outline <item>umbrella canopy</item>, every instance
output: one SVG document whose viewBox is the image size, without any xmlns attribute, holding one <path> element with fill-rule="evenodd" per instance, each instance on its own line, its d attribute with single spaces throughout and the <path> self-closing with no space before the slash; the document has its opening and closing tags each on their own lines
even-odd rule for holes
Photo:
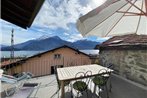
<svg viewBox="0 0 147 98">
<path fill-rule="evenodd" d="M 132 34 L 137 33 L 135 34 L 141 35 L 139 34 L 147 35 L 147 0 L 107 0 L 105 3 L 95 9 L 83 16 L 78 19 L 77 23 L 77 27 L 83 36 L 90 35 L 94 35 L 102 37 L 109 36 L 121 35 Z"/>
</svg>

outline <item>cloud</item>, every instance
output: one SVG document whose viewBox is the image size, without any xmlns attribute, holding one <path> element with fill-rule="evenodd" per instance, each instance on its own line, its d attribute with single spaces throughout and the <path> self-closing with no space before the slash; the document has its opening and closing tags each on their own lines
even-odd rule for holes
<svg viewBox="0 0 147 98">
<path fill-rule="evenodd" d="M 69 36 L 70 34 L 66 32 L 62 33 L 66 36 Z"/>
<path fill-rule="evenodd" d="M 10 37 L 12 28 L 14 28 L 15 40 L 15 44 L 19 43 L 32 39 L 38 38 L 43 35 L 56 36 L 58 36 L 65 40 L 72 41 L 81 40 L 79 39 L 84 39 L 81 34 L 80 35 L 77 29 L 75 24 L 77 20 L 80 16 L 85 14 L 99 5 L 99 4 L 95 2 L 99 2 L 103 0 L 45 0 L 45 1 L 40 11 L 34 21 L 31 27 L 26 30 L 27 29 L 23 29 L 15 25 L 2 20 L 0 20 L 1 28 L 0 37 L 4 39 L 0 40 L 0 43 L 9 44 L 10 44 Z M 9 40 L 4 40 L 7 39 Z"/>
<path fill-rule="evenodd" d="M 28 29 L 29 30 L 23 29 L 15 25 L 2 20 L 0 20 L 0 25 L 1 23 L 0 28 L 1 26 L 0 31 L 0 38 L 1 38 L 0 42 L 1 44 L 10 45 L 11 41 L 11 32 L 13 27 L 14 31 L 14 44 L 16 44 L 24 42 L 33 38 L 35 38 L 41 36 L 40 32 L 40 30 L 38 34 L 34 34 L 37 33 L 37 32 L 32 31 L 34 30 Z"/>
<path fill-rule="evenodd" d="M 98 37 L 96 40 L 99 42 L 103 42 L 109 39 L 111 37 L 103 37 L 105 38 Z"/>
<path fill-rule="evenodd" d="M 86 39 L 80 34 L 74 34 L 68 37 L 70 38 L 66 41 L 68 41 L 73 42 L 79 40 Z"/>
<path fill-rule="evenodd" d="M 63 28 L 67 30 L 69 30 L 68 24 L 72 23 L 76 23 L 76 21 L 80 16 L 85 14 L 91 10 L 94 8 L 92 8 L 94 4 L 92 3 L 94 2 L 90 3 L 91 0 L 85 0 L 87 1 L 81 0 L 56 0 L 48 1 L 50 0 L 45 0 L 45 2 L 36 18 L 35 19 L 34 23 L 32 24 L 34 25 L 38 25 L 48 27 L 52 29 Z M 83 1 L 83 5 L 82 3 Z M 87 4 L 88 3 L 90 4 Z"/>
</svg>

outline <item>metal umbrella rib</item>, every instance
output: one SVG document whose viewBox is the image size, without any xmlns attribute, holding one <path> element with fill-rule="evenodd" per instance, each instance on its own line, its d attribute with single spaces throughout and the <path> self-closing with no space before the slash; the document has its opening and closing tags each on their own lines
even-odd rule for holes
<svg viewBox="0 0 147 98">
<path fill-rule="evenodd" d="M 80 32 L 83 36 L 93 35 L 102 37 L 109 36 L 123 35 L 130 34 L 146 34 L 147 36 L 147 32 L 145 30 L 145 24 L 147 21 L 146 8 L 147 10 L 147 0 L 118 0 L 110 1 L 112 0 L 107 0 L 104 4 L 100 6 L 83 16 L 78 19 L 77 23 L 77 27 Z"/>
<path fill-rule="evenodd" d="M 115 27 L 119 22 L 125 15 L 127 12 L 123 12 L 124 14 L 123 15 L 116 23 L 112 28 L 111 30 L 110 28 L 110 31 L 104 36 L 106 36 L 111 32 L 113 28 L 115 28 Z M 127 10 L 127 11 L 133 6 L 134 5 L 130 6 Z M 135 3 L 137 0 L 134 2 Z"/>
</svg>

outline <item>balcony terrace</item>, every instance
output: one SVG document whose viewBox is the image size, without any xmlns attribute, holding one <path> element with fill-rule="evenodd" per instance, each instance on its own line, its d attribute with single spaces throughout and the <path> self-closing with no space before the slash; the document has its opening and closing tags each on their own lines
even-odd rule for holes
<svg viewBox="0 0 147 98">
<path fill-rule="evenodd" d="M 110 77 L 107 84 L 109 91 L 109 98 L 145 98 L 146 95 L 147 97 L 147 90 L 146 86 L 144 86 L 140 84 L 134 82 L 130 80 L 128 80 L 118 75 L 113 73 Z M 61 89 L 57 94 L 56 92 L 58 89 L 58 85 L 57 80 L 55 75 L 49 75 L 45 76 L 37 77 L 27 80 L 26 83 L 38 83 L 38 87 L 37 85 L 32 91 L 27 98 L 60 98 L 61 94 Z M 2 84 L 2 88 L 1 88 L 3 93 L 0 94 L 2 94 L 2 98 L 20 98 L 21 95 L 21 98 L 26 98 L 25 95 L 25 91 L 21 88 L 13 95 L 9 97 L 5 97 L 4 90 L 8 89 L 7 86 L 9 84 L 3 83 Z M 71 98 L 71 91 L 70 93 L 71 88 L 70 86 L 66 86 L 65 89 L 65 98 Z M 95 95 L 98 95 L 91 92 L 88 92 L 89 96 L 93 96 L 88 98 L 96 98 L 97 96 Z M 106 94 L 105 92 L 101 94 L 102 96 L 102 98 L 106 98 Z M 94 88 L 94 87 L 93 83 L 90 89 L 92 92 Z M 84 95 L 79 98 L 85 98 L 85 95 Z M 110 88 L 110 84 L 111 82 L 111 86 Z M 75 94 L 77 93 L 72 93 Z M 12 85 L 11 87 L 13 87 Z"/>
</svg>

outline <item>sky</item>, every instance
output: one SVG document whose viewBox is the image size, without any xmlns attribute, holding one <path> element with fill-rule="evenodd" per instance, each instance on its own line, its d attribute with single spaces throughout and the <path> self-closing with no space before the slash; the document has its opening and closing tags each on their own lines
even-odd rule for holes
<svg viewBox="0 0 147 98">
<path fill-rule="evenodd" d="M 0 44 L 6 45 L 10 45 L 11 41 L 11 33 L 12 27 L 14 30 L 14 44 L 16 44 L 24 42 L 30 40 L 39 38 L 43 36 L 51 37 L 54 36 L 59 36 L 61 39 L 66 40 L 72 42 L 79 40 L 86 39 L 100 42 L 104 41 L 109 38 L 102 38 L 94 36 L 83 37 L 79 32 L 76 27 L 76 22 L 79 17 L 86 14 L 87 13 L 93 9 L 97 7 L 102 4 L 105 0 L 45 0 L 45 1 L 42 7 L 36 17 L 33 23 L 30 28 L 24 29 L 13 24 L 7 22 L 1 19 L 0 20 L 0 27 L 1 27 L 0 31 L 0 35 L 1 41 L 0 39 Z"/>
</svg>

